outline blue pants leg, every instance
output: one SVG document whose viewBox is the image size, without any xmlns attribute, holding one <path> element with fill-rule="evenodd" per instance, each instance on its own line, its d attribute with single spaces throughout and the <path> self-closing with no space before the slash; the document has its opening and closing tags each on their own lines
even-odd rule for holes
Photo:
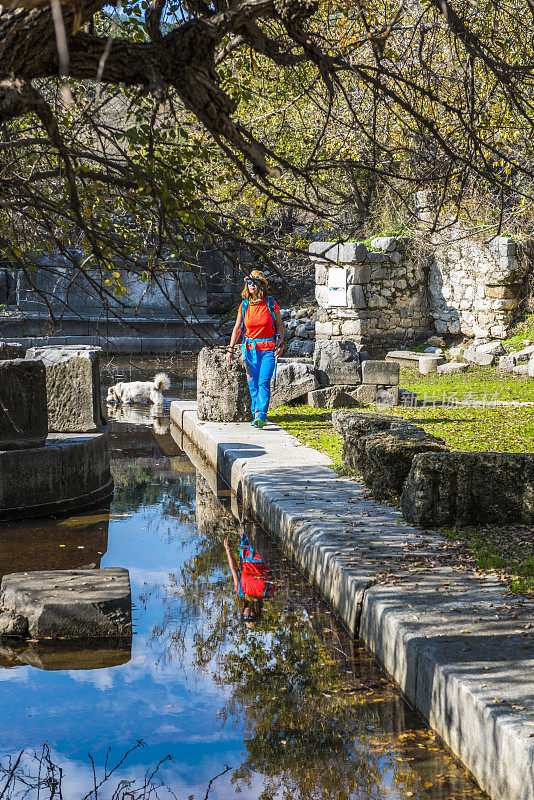
<svg viewBox="0 0 534 800">
<path fill-rule="evenodd" d="M 249 365 L 250 373 L 249 389 L 252 401 L 252 413 L 262 420 L 266 421 L 271 391 L 271 381 L 275 367 L 275 360 L 274 351 L 256 351 L 257 358 L 256 362 Z"/>
</svg>

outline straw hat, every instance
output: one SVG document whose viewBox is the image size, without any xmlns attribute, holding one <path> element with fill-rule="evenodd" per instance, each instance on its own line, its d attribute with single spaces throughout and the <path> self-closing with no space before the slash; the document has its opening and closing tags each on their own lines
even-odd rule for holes
<svg viewBox="0 0 534 800">
<path fill-rule="evenodd" d="M 250 277 L 262 282 L 265 287 L 267 287 L 268 283 L 264 273 L 262 270 L 255 269 L 250 272 Z"/>
</svg>

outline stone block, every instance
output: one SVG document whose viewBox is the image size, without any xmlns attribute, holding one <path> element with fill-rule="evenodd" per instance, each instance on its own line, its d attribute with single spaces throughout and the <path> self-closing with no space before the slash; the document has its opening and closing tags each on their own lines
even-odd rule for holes
<svg viewBox="0 0 534 800">
<path fill-rule="evenodd" d="M 251 421 L 251 401 L 242 353 L 240 348 L 236 348 L 234 360 L 228 365 L 226 361 L 226 350 L 205 347 L 200 351 L 197 366 L 197 383 L 198 419 L 203 420 L 229 422 Z"/>
<path fill-rule="evenodd" d="M 45 368 L 40 360 L 13 359 L 0 361 L 0 451 L 41 447 L 45 442 L 48 433 Z"/>
<path fill-rule="evenodd" d="M 495 356 L 490 353 L 483 352 L 476 346 L 472 345 L 464 350 L 464 355 L 465 361 L 482 366 L 491 366 L 495 361 Z"/>
<path fill-rule="evenodd" d="M 335 411 L 332 415 L 332 424 L 335 430 L 346 440 L 354 441 L 367 434 L 379 431 L 389 430 L 391 426 L 403 421 L 401 417 L 377 413 L 372 413 L 365 411 L 358 412 L 350 411 Z"/>
<path fill-rule="evenodd" d="M 515 354 L 512 353 L 507 355 L 501 356 L 498 363 L 498 372 L 505 374 L 511 374 L 516 363 Z"/>
<path fill-rule="evenodd" d="M 370 269 L 369 265 L 361 265 L 363 266 L 349 267 L 347 270 L 347 286 L 358 285 L 364 285 L 368 283 L 370 279 Z"/>
<path fill-rule="evenodd" d="M 0 360 L 13 359 L 24 359 L 26 354 L 26 348 L 21 344 L 14 342 L 0 342 Z"/>
<path fill-rule="evenodd" d="M 329 308 L 329 291 L 327 285 L 316 284 L 315 289 L 315 298 L 319 307 L 322 308 Z"/>
<path fill-rule="evenodd" d="M 397 246 L 397 242 L 396 238 L 392 237 L 377 237 L 372 239 L 370 243 L 372 249 L 387 252 L 392 252 L 396 250 Z"/>
<path fill-rule="evenodd" d="M 419 360 L 419 370 L 420 374 L 426 375 L 431 374 L 436 372 L 439 365 L 443 364 L 444 360 L 443 356 L 424 355 Z"/>
<path fill-rule="evenodd" d="M 46 370 L 46 381 L 48 420 L 49 431 L 66 433 L 83 432 L 89 433 L 102 430 L 105 424 L 101 415 L 100 360 L 101 348 L 88 345 L 64 345 L 33 348 L 29 349 L 26 357 L 42 360 Z"/>
<path fill-rule="evenodd" d="M 317 337 L 329 337 L 333 335 L 333 323 L 330 321 L 318 321 L 315 325 L 315 331 Z"/>
<path fill-rule="evenodd" d="M 317 386 L 317 382 L 314 371 L 311 365 L 304 363 L 292 362 L 294 361 L 286 362 L 280 359 L 277 369 L 276 380 L 273 379 L 271 386 L 271 394 L 270 407 L 275 408 L 279 406 L 284 405 L 315 390 Z"/>
<path fill-rule="evenodd" d="M 448 525 L 465 525 L 521 523 L 532 525 L 534 521 L 534 454 L 502 453 L 443 452 L 439 453 L 422 453 L 415 456 L 401 498 L 403 514 L 408 521 L 421 526 Z"/>
<path fill-rule="evenodd" d="M 368 249 L 362 242 L 349 242 L 339 245 L 337 261 L 346 264 L 363 262 L 368 256 Z"/>
<path fill-rule="evenodd" d="M 378 386 L 373 384 L 362 384 L 355 390 L 354 394 L 358 402 L 368 405 L 376 403 Z"/>
<path fill-rule="evenodd" d="M 465 362 L 458 362 L 455 361 L 451 362 L 442 364 L 437 367 L 437 373 L 441 375 L 446 375 L 457 374 L 466 372 L 469 368 L 469 364 Z"/>
<path fill-rule="evenodd" d="M 27 573 L 13 573 L 3 577 L 0 589 L 0 605 L 26 618 L 28 622 L 28 633 L 36 638 L 50 637 L 55 638 L 89 638 L 130 635 L 132 631 L 131 594 L 128 570 L 121 568 L 107 568 L 103 569 L 39 571 Z"/>
<path fill-rule="evenodd" d="M 359 352 L 354 342 L 347 340 L 339 341 L 316 341 L 314 355 L 314 365 L 318 381 L 321 386 L 334 385 L 350 385 L 355 386 L 360 384 L 361 380 Z"/>
<path fill-rule="evenodd" d="M 311 260 L 315 262 L 319 261 L 322 262 L 333 262 L 337 263 L 339 259 L 339 244 L 331 241 L 319 241 L 317 242 L 312 242 L 309 246 L 308 250 Z"/>
<path fill-rule="evenodd" d="M 341 335 L 346 336 L 363 336 L 367 332 L 368 326 L 367 320 L 363 319 L 354 319 L 345 321 L 341 325 Z"/>
<path fill-rule="evenodd" d="M 410 471 L 413 459 L 417 454 L 438 451 L 446 451 L 447 449 L 443 440 L 433 436 L 414 426 L 407 425 L 392 428 L 388 431 L 374 433 L 360 438 L 357 443 L 355 451 L 355 469 L 363 474 L 364 482 L 371 488 L 374 499 L 385 499 L 399 496 Z"/>
<path fill-rule="evenodd" d="M 528 376 L 528 371 L 529 369 L 528 364 L 518 364 L 514 366 L 512 370 L 513 374 L 518 375 L 516 376 L 524 377 Z"/>
<path fill-rule="evenodd" d="M 341 408 L 349 408 L 358 406 L 358 400 L 349 391 L 354 388 L 351 386 L 330 386 L 325 388 L 319 389 L 308 393 L 307 400 L 309 405 L 316 408 L 330 408 L 334 409 Z"/>
<path fill-rule="evenodd" d="M 527 373 L 529 378 L 534 378 L 534 355 L 533 355 L 530 360 L 528 364 L 528 368 Z"/>
<path fill-rule="evenodd" d="M 399 405 L 399 386 L 380 387 L 376 392 L 376 404 L 382 406 L 391 407 L 395 407 Z"/>
<path fill-rule="evenodd" d="M 313 356 L 314 348 L 314 342 L 310 340 L 294 339 L 289 345 L 287 350 L 288 356 L 303 357 L 308 357 Z"/>
<path fill-rule="evenodd" d="M 362 365 L 362 383 L 367 384 L 378 384 L 388 386 L 399 385 L 399 380 L 400 369 L 398 363 L 391 361 L 380 361 L 366 360 Z"/>
<path fill-rule="evenodd" d="M 328 267 L 323 264 L 317 263 L 315 266 L 315 282 L 316 286 L 326 286 L 328 283 Z"/>
<path fill-rule="evenodd" d="M 362 287 L 359 285 L 354 285 L 347 288 L 347 307 L 349 308 L 362 309 L 366 308 L 366 301 L 364 293 Z"/>
</svg>

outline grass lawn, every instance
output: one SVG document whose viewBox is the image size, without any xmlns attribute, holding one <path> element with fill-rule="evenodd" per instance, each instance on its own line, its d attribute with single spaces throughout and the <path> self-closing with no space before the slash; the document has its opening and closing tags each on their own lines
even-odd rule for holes
<svg viewBox="0 0 534 800">
<path fill-rule="evenodd" d="M 475 451 L 527 452 L 534 453 L 534 406 L 469 407 L 449 405 L 436 406 L 426 405 L 416 408 L 383 409 L 387 413 L 394 413 L 419 425 L 429 432 L 442 438 L 452 450 Z M 475 529 L 441 531 L 446 537 L 457 542 L 465 554 L 470 556 L 477 567 L 483 570 L 491 570 L 502 576 L 512 591 L 534 595 L 534 527 L 517 525 L 502 527 L 487 526 Z M 483 400 L 534 401 L 534 380 L 508 376 L 500 377 L 495 368 L 478 367 L 466 374 L 457 376 L 422 376 L 413 370 L 401 369 L 401 387 L 417 392 L 420 398 L 441 400 L 445 397 L 459 400 L 472 399 Z M 283 427 L 305 444 L 328 454 L 339 474 L 346 474 L 347 470 L 342 462 L 342 438 L 332 429 L 331 412 L 304 405 L 280 407 L 269 413 L 269 419 Z M 375 407 L 364 407 L 360 410 L 376 411 Z"/>
<path fill-rule="evenodd" d="M 401 368 L 400 385 L 404 388 L 417 392 L 420 400 L 469 400 L 534 402 L 534 380 L 513 375 L 500 375 L 495 367 L 473 367 L 468 372 L 456 375 L 440 375 L 436 373 L 426 376 L 420 375 L 417 370 L 410 368 Z"/>
</svg>

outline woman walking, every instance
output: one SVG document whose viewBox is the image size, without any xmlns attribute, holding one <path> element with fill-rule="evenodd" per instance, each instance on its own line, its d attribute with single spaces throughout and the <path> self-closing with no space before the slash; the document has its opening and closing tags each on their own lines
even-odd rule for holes
<svg viewBox="0 0 534 800">
<path fill-rule="evenodd" d="M 267 295 L 267 281 L 263 272 L 259 270 L 253 270 L 245 280 L 245 287 L 242 293 L 242 302 L 239 308 L 227 352 L 227 363 L 233 359 L 235 345 L 243 332 L 243 353 L 249 389 L 251 397 L 252 425 L 261 429 L 265 426 L 271 391 L 271 380 L 276 368 L 276 359 L 282 354 L 284 330 L 277 301 Z"/>
</svg>

